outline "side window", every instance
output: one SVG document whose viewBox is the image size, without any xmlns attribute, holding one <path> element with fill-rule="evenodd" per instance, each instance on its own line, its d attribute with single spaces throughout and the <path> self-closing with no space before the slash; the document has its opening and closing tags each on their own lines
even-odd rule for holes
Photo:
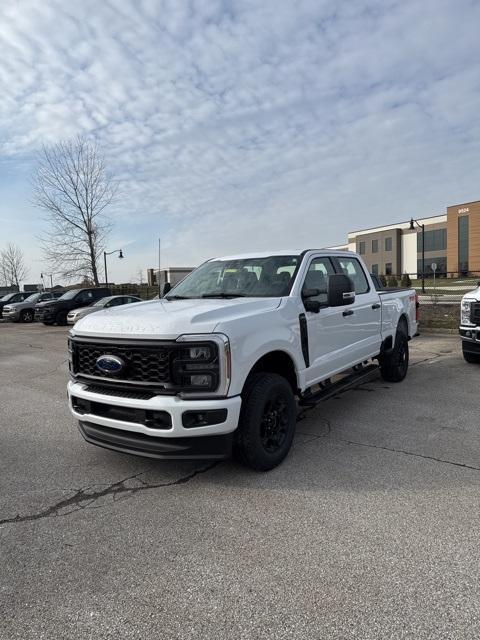
<svg viewBox="0 0 480 640">
<path fill-rule="evenodd" d="M 335 273 L 332 263 L 329 258 L 316 258 L 311 261 L 303 286 L 303 289 L 318 289 L 321 293 L 311 299 L 319 302 L 324 305 L 327 303 L 327 289 L 329 276 Z"/>
<path fill-rule="evenodd" d="M 88 303 L 92 302 L 93 298 L 93 293 L 90 291 L 86 291 L 82 292 L 78 295 L 77 300 L 80 303 Z"/>
<path fill-rule="evenodd" d="M 357 259 L 353 258 L 338 258 L 338 262 L 341 272 L 349 276 L 354 284 L 356 294 L 362 294 L 368 292 L 369 288 L 368 281 L 361 265 Z"/>
<path fill-rule="evenodd" d="M 107 305 L 107 307 L 111 307 L 118 306 L 124 304 L 124 299 L 122 298 L 113 298 Z"/>
</svg>

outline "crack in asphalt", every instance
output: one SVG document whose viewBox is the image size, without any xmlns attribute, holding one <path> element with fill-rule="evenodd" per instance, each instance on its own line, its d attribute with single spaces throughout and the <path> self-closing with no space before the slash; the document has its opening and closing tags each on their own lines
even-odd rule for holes
<svg viewBox="0 0 480 640">
<path fill-rule="evenodd" d="M 404 455 L 416 457 L 441 463 L 477 471 L 480 471 L 480 467 L 477 467 L 463 463 L 443 459 L 414 452 L 405 450 L 392 448 L 384 446 L 366 443 L 340 438 L 333 438 L 332 441 L 336 441 L 358 446 L 383 450 Z"/>
<path fill-rule="evenodd" d="M 186 484 L 197 476 L 208 472 L 220 464 L 220 461 L 215 461 L 207 466 L 197 469 L 186 475 L 171 481 L 156 483 L 148 483 L 139 477 L 149 472 L 149 470 L 138 473 L 108 485 L 103 489 L 95 491 L 91 491 L 91 487 L 85 487 L 78 490 L 70 497 L 62 500 L 36 513 L 22 516 L 18 515 L 0 520 L 0 526 L 6 524 L 15 524 L 49 518 L 63 517 L 87 508 L 101 508 L 101 506 L 92 506 L 98 499 L 108 495 L 112 495 L 114 502 L 120 494 L 128 494 L 133 495 L 143 490 L 162 488 L 184 484 Z M 135 479 L 140 482 L 140 486 L 129 487 L 124 483 Z M 59 512 L 65 509 L 69 509 L 64 513 Z"/>
</svg>

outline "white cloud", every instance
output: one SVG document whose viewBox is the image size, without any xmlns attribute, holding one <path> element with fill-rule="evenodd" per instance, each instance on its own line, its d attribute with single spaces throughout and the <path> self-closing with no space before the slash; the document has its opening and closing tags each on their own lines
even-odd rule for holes
<svg viewBox="0 0 480 640">
<path fill-rule="evenodd" d="M 334 3 L 316 0 L 296 2 L 218 1 L 187 2 L 151 0 L 70 3 L 4 0 L 0 8 L 0 87 L 0 149 L 2 156 L 24 164 L 38 147 L 83 132 L 98 138 L 122 184 L 122 201 L 115 211 L 118 238 L 135 219 L 139 260 L 155 260 L 154 249 L 143 246 L 157 231 L 165 236 L 165 260 L 176 263 L 196 262 L 217 252 L 247 250 L 251 247 L 317 245 L 343 241 L 348 229 L 436 212 L 451 202 L 479 198 L 479 51 L 477 29 L 480 18 L 480 5 L 472 1 L 427 0 L 423 2 L 388 0 Z M 126 275 L 135 271 L 131 264 L 122 266 Z"/>
</svg>

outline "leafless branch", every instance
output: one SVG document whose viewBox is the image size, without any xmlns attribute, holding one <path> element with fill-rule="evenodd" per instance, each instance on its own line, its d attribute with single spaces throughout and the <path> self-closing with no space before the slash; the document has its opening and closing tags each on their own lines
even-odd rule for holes
<svg viewBox="0 0 480 640">
<path fill-rule="evenodd" d="M 52 269 L 62 274 L 64 278 L 71 279 L 85 274 L 93 279 L 95 286 L 99 284 L 98 262 L 105 247 L 106 238 L 111 230 L 111 224 L 104 211 L 114 200 L 116 193 L 116 185 L 106 169 L 104 159 L 95 145 L 81 137 L 77 137 L 72 141 L 62 142 L 50 148 L 43 147 L 34 181 L 34 203 L 45 212 L 49 228 L 40 238 L 45 259 L 50 265 Z"/>
</svg>

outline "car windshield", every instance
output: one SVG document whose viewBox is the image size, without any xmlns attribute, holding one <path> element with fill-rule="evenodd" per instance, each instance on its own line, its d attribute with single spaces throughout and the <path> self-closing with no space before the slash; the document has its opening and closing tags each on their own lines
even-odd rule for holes
<svg viewBox="0 0 480 640">
<path fill-rule="evenodd" d="M 72 289 L 63 294 L 58 300 L 69 300 L 75 297 L 79 291 L 79 289 Z"/>
<path fill-rule="evenodd" d="M 272 297 L 276 297 L 288 295 L 293 281 L 293 277 L 301 258 L 297 255 L 263 257 L 225 260 L 213 260 L 205 263 L 188 275 L 177 286 L 172 289 L 166 297 L 169 300 L 196 298 Z"/>
<path fill-rule="evenodd" d="M 39 298 L 41 294 L 39 293 L 35 293 L 25 298 L 24 302 L 34 302 Z"/>
<path fill-rule="evenodd" d="M 9 300 L 15 295 L 17 295 L 14 293 L 11 293 L 4 295 L 0 300 L 4 302 Z"/>
</svg>

